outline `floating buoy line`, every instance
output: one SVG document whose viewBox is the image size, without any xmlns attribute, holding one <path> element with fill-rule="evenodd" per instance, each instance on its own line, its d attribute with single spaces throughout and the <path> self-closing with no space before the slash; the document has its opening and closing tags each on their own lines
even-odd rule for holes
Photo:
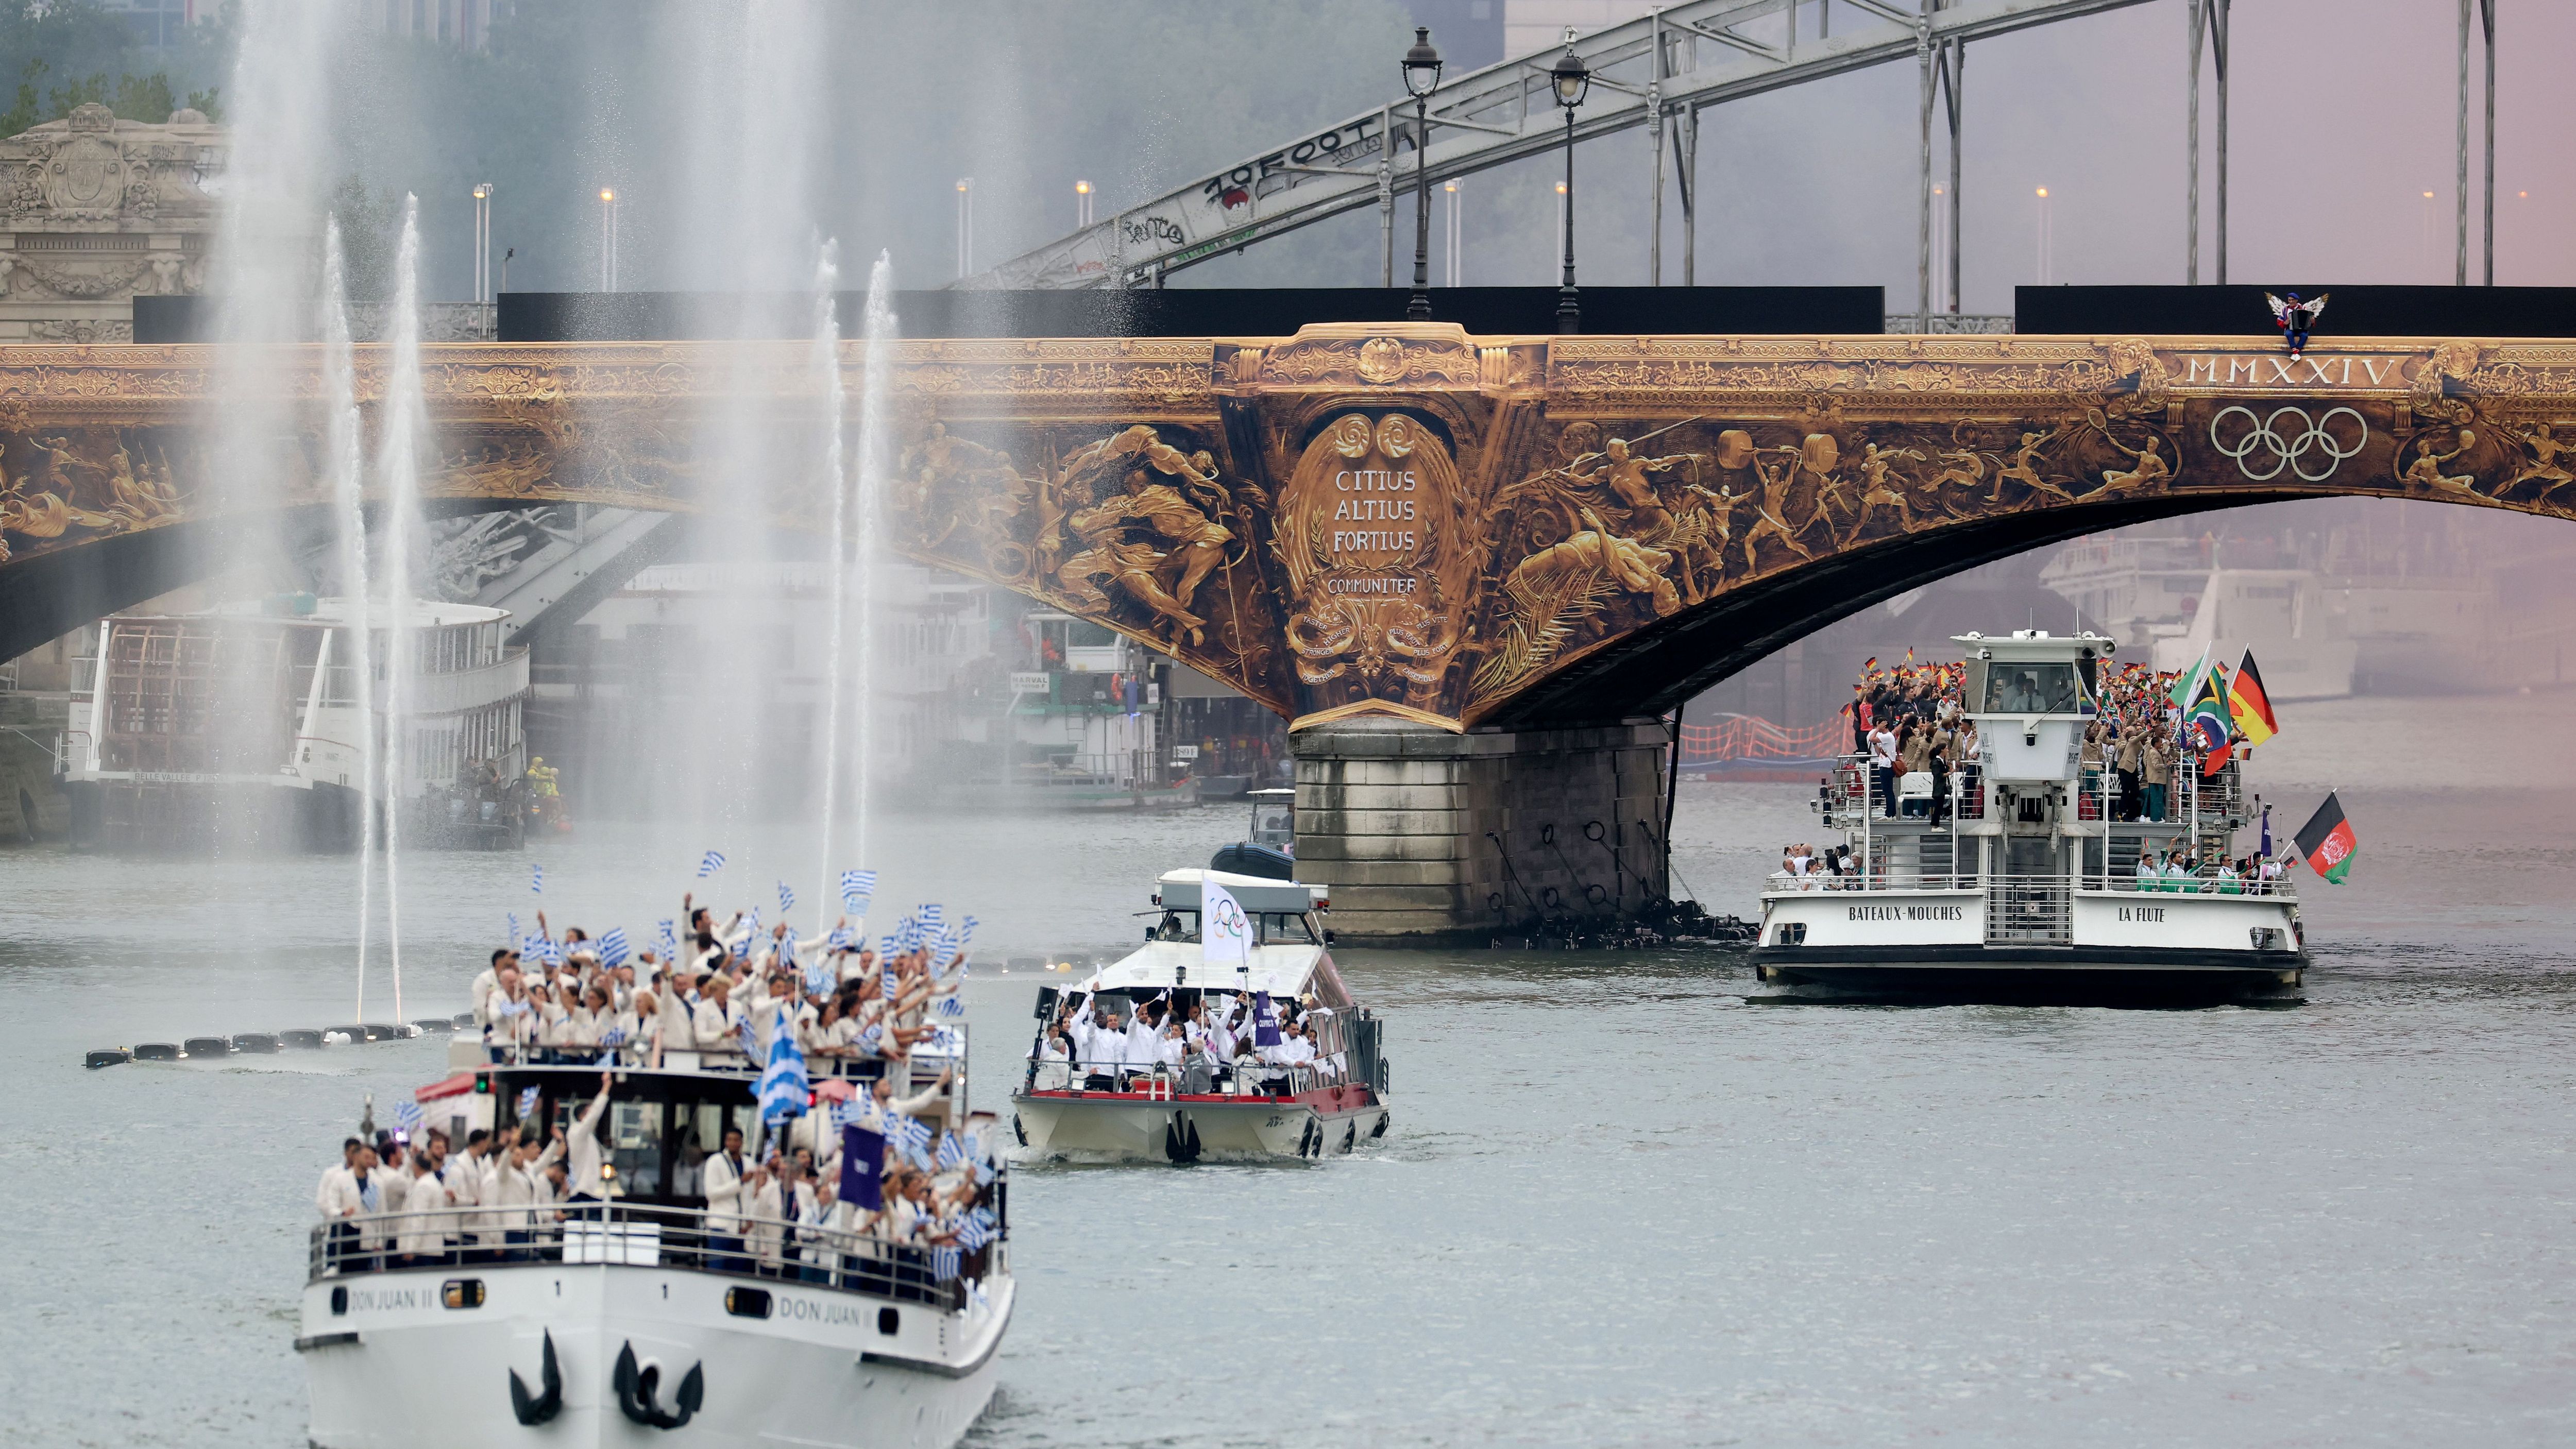
<svg viewBox="0 0 2576 1449">
<path fill-rule="evenodd" d="M 448 1034 L 474 1025 L 470 1011 L 446 1018 L 427 1018 L 401 1023 L 360 1023 L 321 1028 L 189 1037 L 173 1042 L 144 1042 L 132 1046 L 95 1049 L 86 1052 L 84 1065 L 91 1070 L 133 1062 L 182 1062 L 243 1055 L 267 1055 L 344 1045 Z"/>
</svg>

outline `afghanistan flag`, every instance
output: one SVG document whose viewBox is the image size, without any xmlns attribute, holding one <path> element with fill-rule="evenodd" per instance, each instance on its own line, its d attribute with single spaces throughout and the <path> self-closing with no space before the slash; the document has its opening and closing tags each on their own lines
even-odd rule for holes
<svg viewBox="0 0 2576 1449">
<path fill-rule="evenodd" d="M 2342 883 L 2357 845 L 2357 838 L 2340 805 L 2338 795 L 2332 792 L 2295 837 L 2296 849 L 2320 877 L 2331 883 Z"/>
<path fill-rule="evenodd" d="M 2251 745 L 2259 745 L 2278 734 L 2279 727 L 2249 647 L 2227 691 L 2227 707 L 2236 727 Z"/>
</svg>

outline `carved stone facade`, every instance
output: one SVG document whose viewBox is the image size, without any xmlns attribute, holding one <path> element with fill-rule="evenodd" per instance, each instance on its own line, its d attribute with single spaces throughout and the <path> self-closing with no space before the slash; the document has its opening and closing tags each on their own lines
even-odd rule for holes
<svg viewBox="0 0 2576 1449">
<path fill-rule="evenodd" d="M 119 120 L 102 104 L 81 105 L 64 121 L 48 122 L 0 144 L 0 342 L 98 343 L 131 341 L 132 297 L 199 293 L 219 207 L 208 187 L 223 170 L 228 144 L 225 131 L 194 110 L 182 109 L 160 124 Z"/>
</svg>

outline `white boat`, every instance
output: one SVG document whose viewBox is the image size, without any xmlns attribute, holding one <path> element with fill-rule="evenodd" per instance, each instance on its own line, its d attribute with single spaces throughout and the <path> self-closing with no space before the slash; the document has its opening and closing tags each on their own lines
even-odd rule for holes
<svg viewBox="0 0 2576 1449">
<path fill-rule="evenodd" d="M 315 1449 L 399 1449 L 521 1443 L 744 1449 L 781 1445 L 948 1449 L 986 1407 L 1014 1299 L 1006 1220 L 990 1245 L 952 1259 L 937 1251 L 799 1226 L 710 1218 L 699 1190 L 699 1143 L 715 1144 L 728 1124 L 756 1133 L 753 1073 L 711 1065 L 676 1069 L 619 1069 L 602 1132 L 612 1196 L 604 1206 L 563 1205 L 571 1220 L 527 1230 L 498 1247 L 470 1237 L 498 1208 L 389 1215 L 315 1229 L 295 1346 L 308 1369 Z M 514 1128 L 521 1092 L 538 1092 L 534 1120 L 563 1125 L 598 1091 L 598 1067 L 472 1067 L 419 1094 L 429 1120 L 461 1142 L 470 1128 Z M 1006 1178 L 987 1189 L 997 1217 L 1007 1206 Z M 964 1116 L 963 1072 L 946 1105 Z M 802 1252 L 789 1254 L 780 1234 L 794 1233 Z M 469 1060 L 480 1045 L 454 1044 Z"/>
<path fill-rule="evenodd" d="M 1326 887 L 1191 868 L 1164 873 L 1153 900 L 1165 913 L 1141 948 L 1073 988 L 1096 996 L 1121 1014 L 1166 992 L 1183 1010 L 1195 998 L 1265 993 L 1275 1001 L 1310 1001 L 1305 1020 L 1316 1028 L 1318 1057 L 1338 1067 L 1192 1068 L 1177 1076 L 1156 1072 L 1088 1072 L 1076 1064 L 1042 1059 L 1035 1044 L 1014 1101 L 1020 1142 L 1033 1153 L 1091 1160 L 1305 1157 L 1347 1152 L 1385 1133 L 1391 1123 L 1381 1021 L 1354 1001 L 1330 956 Z M 1203 882 L 1221 886 L 1234 898 L 1252 929 L 1252 944 L 1240 966 L 1208 970 L 1199 931 Z M 1052 1021 L 1060 995 L 1055 988 L 1041 988 L 1036 1011 L 1041 1024 Z"/>
<path fill-rule="evenodd" d="M 387 735 L 389 621 L 374 622 L 364 652 L 344 599 L 292 596 L 186 614 L 125 613 L 103 619 L 88 676 L 71 694 L 61 761 L 75 840 L 131 849 L 248 839 L 280 847 L 320 850 L 354 849 L 359 835 L 366 737 Z M 403 729 L 402 776 L 385 792 L 402 819 L 404 843 L 435 848 L 515 848 L 523 841 L 527 755 L 523 716 L 530 697 L 528 650 L 509 644 L 506 610 L 417 598 L 407 605 L 413 668 Z M 376 678 L 373 721 L 361 717 L 360 653 Z"/>
<path fill-rule="evenodd" d="M 2219 549 L 2198 539 L 2115 534 L 2077 540 L 2061 548 L 2041 572 L 2041 582 L 2100 623 L 2121 646 L 2143 655 L 2160 671 L 2190 669 L 2203 653 L 2232 665 L 2249 646 L 2256 655 L 2271 699 L 2344 698 L 2352 693 L 2357 657 L 2355 625 L 2338 593 L 2313 568 L 2249 567 L 2211 561 Z"/>
<path fill-rule="evenodd" d="M 2348 697 L 2352 692 L 2357 652 L 2343 613 L 2332 606 L 2318 575 L 2308 570 L 2220 568 L 2206 574 L 2188 624 L 2178 632 L 2157 636 L 2151 662 L 2158 671 L 2178 673 L 2193 668 L 2203 656 L 2232 666 L 2249 649 L 2256 655 L 2268 697 L 2278 701 Z"/>
<path fill-rule="evenodd" d="M 2301 984 L 2306 964 L 2296 891 L 2268 873 L 2140 876 L 2142 853 L 2235 857 L 2234 834 L 2249 824 L 2236 763 L 2204 781 L 2196 764 L 2179 771 L 2174 806 L 2165 820 L 2117 820 L 2110 779 L 2081 765 L 2080 740 L 2092 719 L 2093 678 L 2116 649 L 2109 638 L 2019 630 L 2008 637 L 1963 636 L 1966 713 L 1979 727 L 1982 767 L 1950 775 L 1950 808 L 1935 820 L 1927 774 L 1899 781 L 1900 813 L 1889 818 L 1873 807 L 1865 757 L 1844 761 L 1817 801 L 1827 826 L 1843 829 L 1859 871 L 1848 876 L 1773 877 L 1752 959 L 1760 981 L 1782 987 L 1955 1000 L 2168 1004 L 2281 996 Z"/>
</svg>

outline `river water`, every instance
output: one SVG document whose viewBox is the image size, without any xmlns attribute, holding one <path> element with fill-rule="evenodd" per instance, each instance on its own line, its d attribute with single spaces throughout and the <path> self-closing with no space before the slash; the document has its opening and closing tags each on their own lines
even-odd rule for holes
<svg viewBox="0 0 2576 1449">
<path fill-rule="evenodd" d="M 2364 841 L 2350 886 L 2310 891 L 2316 966 L 2304 1007 L 2167 1012 L 1746 1006 L 1749 976 L 1725 954 L 1339 953 L 1354 991 L 1389 1018 L 1395 1130 L 1355 1158 L 1279 1166 L 1022 1167 L 1012 1195 L 1022 1298 L 977 1446 L 2000 1443 L 2070 1445 L 2565 1443 L 2576 1398 L 2575 972 L 2576 783 L 2557 697 L 2294 705 L 2255 769 L 2285 834 L 2335 784 Z M 0 1339 L 13 1390 L 0 1441 L 38 1445 L 302 1445 L 305 1391 L 291 1341 L 313 1182 L 371 1091 L 380 1109 L 445 1071 L 437 1039 L 218 1064 L 81 1069 L 84 1047 L 351 1020 L 348 862 L 103 859 L 37 846 L 0 855 L 0 1015 L 14 1063 L 0 1105 L 0 1198 L 15 1207 Z M 1155 874 L 1240 833 L 1233 809 L 1147 819 L 914 819 L 880 862 L 889 906 L 934 898 L 984 918 L 970 1005 L 979 1106 L 1002 1107 L 1037 977 L 994 964 L 1015 953 L 1118 950 Z M 453 1011 L 509 910 L 651 938 L 707 845 L 727 848 L 723 900 L 775 909 L 774 881 L 811 882 L 810 829 L 746 830 L 723 842 L 608 824 L 519 855 L 407 858 L 406 1012 Z M 1797 785 L 1687 789 L 1676 862 L 1716 909 L 1746 911 L 1782 843 L 1816 836 Z"/>
</svg>

